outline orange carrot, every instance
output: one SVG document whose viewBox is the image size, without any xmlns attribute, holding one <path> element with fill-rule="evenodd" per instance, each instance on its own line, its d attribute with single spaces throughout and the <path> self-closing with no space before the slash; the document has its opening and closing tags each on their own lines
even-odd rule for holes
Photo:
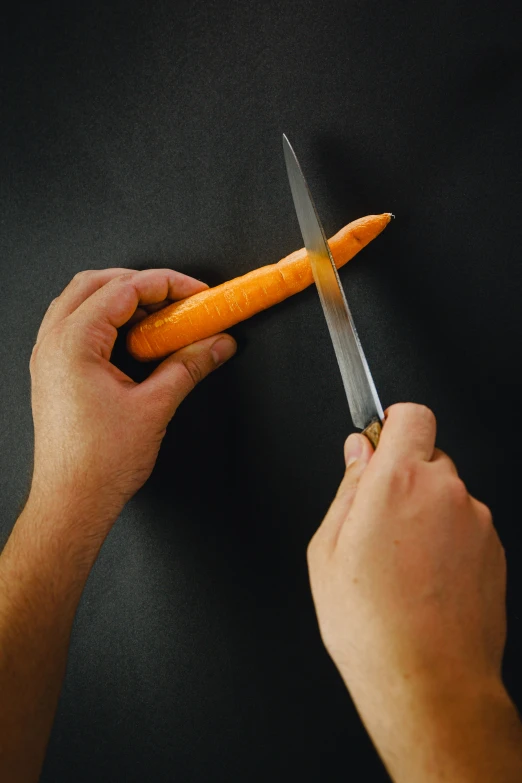
<svg viewBox="0 0 522 783">
<path fill-rule="evenodd" d="M 133 357 L 142 361 L 147 361 L 161 358 L 198 340 L 211 336 L 232 326 L 308 287 L 313 281 L 312 269 L 305 249 L 300 249 L 274 264 L 256 269 L 244 275 L 174 303 L 152 314 L 134 326 L 128 333 L 127 346 Z M 392 216 L 386 213 L 381 215 L 371 215 L 354 221 L 343 228 L 328 241 L 337 268 L 341 267 L 383 230 Z"/>
</svg>

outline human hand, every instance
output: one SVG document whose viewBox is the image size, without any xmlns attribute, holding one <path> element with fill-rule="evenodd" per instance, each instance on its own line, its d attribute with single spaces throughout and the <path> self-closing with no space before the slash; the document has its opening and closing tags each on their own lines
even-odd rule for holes
<svg viewBox="0 0 522 783">
<path fill-rule="evenodd" d="M 390 770 L 402 780 L 432 780 L 429 770 L 457 771 L 444 752 L 464 735 L 463 721 L 484 741 L 484 727 L 476 722 L 487 711 L 499 718 L 493 706 L 510 702 L 501 685 L 501 663 L 506 635 L 505 596 L 506 571 L 504 553 L 487 507 L 470 497 L 450 458 L 435 448 L 436 420 L 429 409 L 416 405 L 403 404 L 390 407 L 376 453 L 363 435 L 351 435 L 345 446 L 347 469 L 336 498 L 308 549 L 311 585 L 323 641 L 344 680 L 367 727 Z M 436 750 L 424 743 L 424 738 L 436 735 Z M 453 780 L 481 779 L 449 776 Z"/>
<path fill-rule="evenodd" d="M 152 471 L 167 425 L 181 402 L 200 380 L 233 355 L 237 346 L 229 335 L 218 335 L 201 341 L 179 351 L 162 362 L 143 383 L 137 384 L 109 362 L 118 329 L 134 317 L 145 314 L 142 308 L 192 295 L 206 288 L 205 284 L 177 272 L 161 269 L 138 272 L 126 269 L 80 272 L 51 305 L 43 320 L 31 358 L 32 401 L 35 436 L 34 469 L 30 501 L 60 508 L 81 508 L 94 527 L 91 533 L 106 532 L 129 498 L 142 486 Z"/>
</svg>

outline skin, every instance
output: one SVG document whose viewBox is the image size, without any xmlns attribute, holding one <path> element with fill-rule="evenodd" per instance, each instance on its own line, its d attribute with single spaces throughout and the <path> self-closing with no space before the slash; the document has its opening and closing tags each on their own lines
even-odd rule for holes
<svg viewBox="0 0 522 783">
<path fill-rule="evenodd" d="M 376 453 L 362 435 L 349 436 L 345 447 L 346 473 L 331 508 L 309 546 L 308 555 L 311 584 L 322 637 L 393 780 L 398 782 L 511 783 L 522 780 L 522 724 L 501 680 L 501 665 L 506 636 L 505 588 L 506 570 L 504 553 L 488 508 L 469 495 L 451 460 L 435 447 L 436 422 L 432 411 L 420 405 L 402 404 L 390 407 Z"/>
<path fill-rule="evenodd" d="M 220 334 L 184 349 L 164 361 L 145 382 L 138 385 L 108 362 L 118 329 L 130 319 L 143 317 L 156 303 L 183 298 L 206 288 L 205 284 L 169 270 L 133 271 L 120 268 L 79 274 L 50 307 L 42 323 L 30 361 L 35 439 L 33 479 L 28 501 L 0 557 L 0 780 L 12 783 L 27 783 L 38 780 L 63 678 L 71 628 L 79 598 L 102 543 L 128 499 L 143 485 L 153 469 L 166 426 L 182 401 L 200 380 L 236 352 L 235 341 Z"/>
<path fill-rule="evenodd" d="M 434 414 L 418 405 L 392 406 L 375 456 L 366 438 L 352 435 L 346 445 L 347 470 L 337 496 L 308 550 L 311 584 L 323 640 L 346 684 L 377 749 L 396 783 L 436 781 L 506 783 L 522 780 L 522 729 L 515 709 L 501 683 L 500 668 L 505 639 L 505 559 L 488 510 L 469 496 L 449 458 L 436 450 Z M 109 363 L 118 328 L 166 303 L 205 290 L 205 284 L 169 270 L 134 271 L 113 269 L 79 274 L 50 307 L 41 326 L 30 363 L 35 441 L 34 471 L 29 497 L 0 558 L 0 779 L 14 783 L 31 783 L 38 780 L 63 678 L 72 623 L 85 582 L 105 538 L 126 502 L 144 484 L 152 470 L 168 423 L 191 388 L 236 351 L 233 339 L 220 334 L 185 348 L 165 360 L 144 383 L 136 384 Z"/>
</svg>

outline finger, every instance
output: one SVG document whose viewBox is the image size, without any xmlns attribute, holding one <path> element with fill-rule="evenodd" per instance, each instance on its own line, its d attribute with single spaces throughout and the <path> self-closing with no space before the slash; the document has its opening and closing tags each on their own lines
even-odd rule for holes
<svg viewBox="0 0 522 783">
<path fill-rule="evenodd" d="M 162 426 L 166 426 L 183 400 L 196 385 L 211 372 L 233 356 L 237 348 L 236 342 L 229 335 L 221 334 L 200 341 L 178 351 L 163 361 L 146 380 L 133 390 L 145 405 L 156 407 Z"/>
<path fill-rule="evenodd" d="M 78 273 L 70 282 L 59 296 L 52 301 L 42 321 L 37 337 L 37 343 L 58 323 L 75 311 L 77 307 L 96 291 L 114 278 L 133 271 L 125 268 L 111 268 L 103 270 L 88 270 Z"/>
<path fill-rule="evenodd" d="M 329 551 L 334 551 L 341 530 L 348 517 L 358 489 L 359 483 L 365 471 L 374 452 L 371 442 L 362 434 L 352 434 L 347 438 L 344 451 L 346 466 L 346 471 L 336 496 L 326 516 L 317 532 L 315 537 L 322 547 Z"/>
<path fill-rule="evenodd" d="M 149 314 L 145 308 L 138 307 L 133 314 L 130 319 L 126 322 L 125 327 L 129 327 L 142 320 L 148 316 Z"/>
<path fill-rule="evenodd" d="M 378 450 L 380 458 L 388 456 L 395 461 L 403 457 L 408 457 L 419 460 L 431 461 L 434 452 L 436 433 L 436 420 L 432 411 L 425 406 L 411 403 L 402 403 L 391 406 L 386 412 L 386 420 L 381 433 Z"/>
<path fill-rule="evenodd" d="M 172 300 L 165 299 L 161 302 L 155 304 L 145 305 L 142 307 L 138 307 L 135 312 L 127 322 L 124 325 L 129 327 L 141 321 L 147 316 L 164 308 L 172 304 Z"/>
<path fill-rule="evenodd" d="M 79 348 L 84 348 L 98 353 L 105 358 L 109 359 L 117 334 L 117 329 L 124 325 L 133 315 L 137 307 L 162 302 L 166 299 L 174 299 L 184 298 L 205 289 L 207 285 L 174 271 L 165 269 L 155 269 L 121 275 L 109 282 L 94 293 L 79 306 L 69 317 L 71 324 L 78 327 L 75 332 Z"/>
<path fill-rule="evenodd" d="M 166 299 L 161 302 L 149 304 L 144 306 L 145 311 L 149 314 L 154 313 L 168 306 L 173 303 L 172 300 Z"/>
<path fill-rule="evenodd" d="M 491 525 L 493 521 L 492 513 L 488 506 L 484 503 L 476 498 L 470 495 L 470 502 L 475 513 L 479 519 L 488 524 Z"/>
<path fill-rule="evenodd" d="M 447 472 L 451 473 L 454 475 L 458 476 L 458 472 L 456 467 L 452 459 L 444 452 L 437 448 L 435 448 L 432 456 L 431 463 Z"/>
</svg>

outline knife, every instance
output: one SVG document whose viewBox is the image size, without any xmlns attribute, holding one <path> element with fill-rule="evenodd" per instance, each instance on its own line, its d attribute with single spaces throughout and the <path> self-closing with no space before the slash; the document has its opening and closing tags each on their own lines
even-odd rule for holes
<svg viewBox="0 0 522 783">
<path fill-rule="evenodd" d="M 384 413 L 346 299 L 335 264 L 333 259 L 309 189 L 296 156 L 287 137 L 283 135 L 284 156 L 293 199 L 304 243 L 311 265 L 313 274 L 339 366 L 354 426 L 362 430 L 376 449 L 384 420 Z"/>
</svg>

